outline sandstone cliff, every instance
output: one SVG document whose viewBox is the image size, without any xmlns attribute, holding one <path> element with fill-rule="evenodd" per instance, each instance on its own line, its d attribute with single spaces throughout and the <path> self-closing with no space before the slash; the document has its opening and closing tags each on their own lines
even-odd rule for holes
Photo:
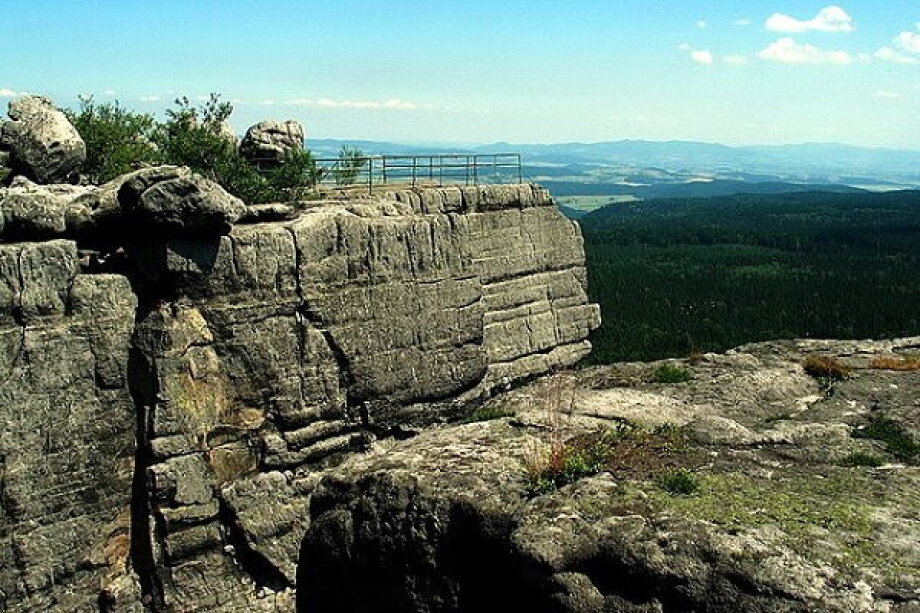
<svg viewBox="0 0 920 613">
<path fill-rule="evenodd" d="M 298 213 L 285 206 L 245 211 L 218 191 L 183 171 L 150 169 L 99 188 L 57 190 L 21 184 L 0 192 L 9 240 L 51 237 L 48 241 L 0 244 L 3 379 L 0 394 L 5 429 L 0 440 L 3 488 L 0 494 L 0 600 L 7 611 L 56 610 L 292 610 L 300 544 L 309 525 L 309 497 L 321 471 L 381 439 L 410 436 L 417 428 L 454 418 L 501 387 L 572 364 L 588 353 L 587 333 L 599 323 L 597 307 L 587 302 L 581 238 L 577 226 L 560 216 L 545 190 L 530 185 L 396 190 L 374 194 L 342 190 Z M 33 232 L 34 202 L 58 217 L 54 231 Z M 238 218 L 278 221 L 232 225 Z"/>
</svg>

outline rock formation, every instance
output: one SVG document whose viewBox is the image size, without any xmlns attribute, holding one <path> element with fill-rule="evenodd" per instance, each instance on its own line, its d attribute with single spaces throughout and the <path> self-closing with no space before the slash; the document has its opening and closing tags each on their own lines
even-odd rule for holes
<svg viewBox="0 0 920 613">
<path fill-rule="evenodd" d="M 303 150 L 305 133 L 303 127 L 299 122 L 291 120 L 282 122 L 271 120 L 266 120 L 252 126 L 247 131 L 240 144 L 240 153 L 248 160 L 257 164 L 268 166 L 279 162 L 291 151 Z"/>
<path fill-rule="evenodd" d="M 15 174 L 21 174 L 41 184 L 71 182 L 86 158 L 86 148 L 82 139 L 63 113 L 55 107 L 49 99 L 41 96 L 25 96 L 11 101 L 7 113 L 11 121 L 4 122 L 0 128 L 0 148 L 6 151 L 9 158 L 8 163 L 0 158 L 0 166 L 8 165 Z"/>
<path fill-rule="evenodd" d="M 137 171 L 101 187 L 39 186 L 22 179 L 0 192 L 3 225 L 0 245 L 0 321 L 4 361 L 0 408 L 8 426 L 0 440 L 3 487 L 0 497 L 0 606 L 10 611 L 87 609 L 98 603 L 106 610 L 293 610 L 299 550 L 310 521 L 310 494 L 322 471 L 379 441 L 410 436 L 421 427 L 453 419 L 500 387 L 574 363 L 588 353 L 587 333 L 598 324 L 598 309 L 586 300 L 581 232 L 557 212 L 545 190 L 531 185 L 390 190 L 370 194 L 343 190 L 298 212 L 285 204 L 247 208 L 215 185 L 182 169 L 162 167 Z"/>
<path fill-rule="evenodd" d="M 918 372 L 870 369 L 870 357 L 918 351 L 920 338 L 884 343 L 811 342 L 757 345 L 687 363 L 694 380 L 672 387 L 650 382 L 648 365 L 633 364 L 556 374 L 589 354 L 588 333 L 599 324 L 599 310 L 587 297 L 581 231 L 559 213 L 545 189 L 531 185 L 330 190 L 314 202 L 246 206 L 217 185 L 181 167 L 145 168 L 98 187 L 33 183 L 73 172 L 57 144 L 43 157 L 13 138 L 13 169 L 31 169 L 0 191 L 0 607 L 12 613 L 39 611 L 560 611 L 915 611 L 919 605 L 917 468 L 895 462 L 916 455 Z M 529 486 L 526 471 L 546 449 L 575 440 L 615 451 L 601 463 L 579 455 L 561 468 L 581 478 L 558 489 Z M 844 382 L 819 381 L 803 372 L 802 358 L 811 352 L 837 357 L 857 372 Z M 294 127 L 266 128 L 251 140 L 281 151 L 300 142 Z M 662 478 L 673 468 L 698 491 L 690 497 L 665 490 Z M 898 443 L 870 441 L 871 423 L 902 428 Z M 24 110 L 2 128 L 4 136 L 28 133 Z M 515 415 L 487 422 L 463 423 L 475 408 L 478 416 Z M 889 463 L 879 468 L 855 467 L 871 456 Z"/>
<path fill-rule="evenodd" d="M 676 385 L 654 383 L 655 365 L 627 364 L 553 376 L 491 401 L 513 417 L 425 431 L 411 440 L 376 447 L 327 472 L 313 492 L 310 527 L 301 550 L 297 586 L 298 611 L 321 613 L 336 611 L 465 611 L 636 612 L 657 611 L 910 612 L 920 609 L 920 524 L 917 513 L 920 470 L 903 462 L 906 455 L 920 456 L 920 445 L 872 440 L 871 424 L 899 424 L 916 437 L 919 431 L 920 372 L 885 370 L 872 365 L 873 358 L 917 352 L 920 337 L 891 342 L 814 341 L 758 344 L 684 364 L 694 380 Z M 611 446 L 611 460 L 596 474 L 550 492 L 528 493 L 522 469 L 556 442 L 599 436 Z M 853 377 L 833 384 L 806 375 L 801 362 L 813 353 L 833 357 L 854 370 Z M 667 489 L 665 475 L 685 475 L 698 489 L 690 495 Z"/>
</svg>

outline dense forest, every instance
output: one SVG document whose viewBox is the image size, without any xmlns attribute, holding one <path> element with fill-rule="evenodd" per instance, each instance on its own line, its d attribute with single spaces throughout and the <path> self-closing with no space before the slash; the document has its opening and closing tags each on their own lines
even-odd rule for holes
<svg viewBox="0 0 920 613">
<path fill-rule="evenodd" d="M 840 194 L 817 192 L 773 195 L 753 194 L 691 199 L 665 199 L 610 205 L 580 219 L 586 242 L 590 295 L 603 308 L 603 326 L 593 334 L 593 361 L 643 360 L 725 349 L 751 341 L 792 337 L 875 338 L 920 334 L 920 190 L 883 193 Z"/>
</svg>

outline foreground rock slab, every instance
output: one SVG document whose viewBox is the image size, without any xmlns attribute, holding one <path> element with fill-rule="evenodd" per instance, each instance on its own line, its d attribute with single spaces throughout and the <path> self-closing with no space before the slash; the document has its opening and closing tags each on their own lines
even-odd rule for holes
<svg viewBox="0 0 920 613">
<path fill-rule="evenodd" d="M 426 431 L 412 440 L 384 445 L 327 473 L 313 493 L 311 526 L 304 541 L 298 571 L 299 611 L 783 611 L 917 611 L 920 606 L 920 468 L 900 459 L 894 447 L 859 435 L 872 420 L 891 419 L 915 437 L 920 433 L 920 372 L 870 368 L 873 357 L 916 353 L 920 338 L 893 342 L 804 342 L 754 345 L 680 366 L 692 373 L 692 381 L 671 385 L 654 383 L 655 365 L 637 364 L 595 368 L 573 375 L 558 375 L 493 400 L 497 407 L 516 412 L 514 417 Z M 606 469 L 550 492 L 530 492 L 523 468 L 554 444 L 603 429 L 622 428 L 626 420 L 645 427 L 622 439 Z M 810 353 L 831 356 L 854 369 L 852 378 L 830 384 L 805 374 L 800 362 Z M 685 494 L 662 485 L 681 468 L 697 488 Z M 677 431 L 671 447 L 644 454 L 642 442 Z M 867 454 L 879 458 L 876 469 L 852 461 Z"/>
</svg>

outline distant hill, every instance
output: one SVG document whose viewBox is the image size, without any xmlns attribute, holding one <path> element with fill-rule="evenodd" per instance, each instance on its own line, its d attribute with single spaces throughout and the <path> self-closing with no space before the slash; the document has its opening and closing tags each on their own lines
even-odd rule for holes
<svg viewBox="0 0 920 613">
<path fill-rule="evenodd" d="M 668 183 L 634 186 L 615 184 L 601 184 L 555 181 L 540 181 L 546 187 L 556 196 L 580 195 L 632 195 L 645 200 L 657 198 L 682 198 L 722 196 L 745 193 L 768 194 L 820 191 L 839 193 L 859 193 L 867 190 L 836 184 L 804 184 L 774 181 L 768 182 L 751 182 L 732 180 L 714 180 L 710 181 L 693 181 L 681 183 Z"/>
<path fill-rule="evenodd" d="M 734 147 L 720 144 L 686 141 L 653 141 L 629 140 L 589 143 L 517 144 L 502 142 L 474 145 L 466 143 L 403 143 L 330 139 L 309 140 L 308 145 L 317 157 L 336 157 L 343 144 L 357 147 L 367 154 L 423 155 L 440 153 L 479 154 L 509 152 L 522 154 L 525 178 L 547 185 L 557 195 L 582 196 L 629 195 L 641 198 L 708 196 L 738 193 L 781 193 L 804 190 L 845 191 L 844 186 L 882 190 L 920 187 L 920 151 L 859 147 L 839 144 L 811 143 L 791 145 Z M 751 188 L 743 184 L 759 184 Z"/>
</svg>

